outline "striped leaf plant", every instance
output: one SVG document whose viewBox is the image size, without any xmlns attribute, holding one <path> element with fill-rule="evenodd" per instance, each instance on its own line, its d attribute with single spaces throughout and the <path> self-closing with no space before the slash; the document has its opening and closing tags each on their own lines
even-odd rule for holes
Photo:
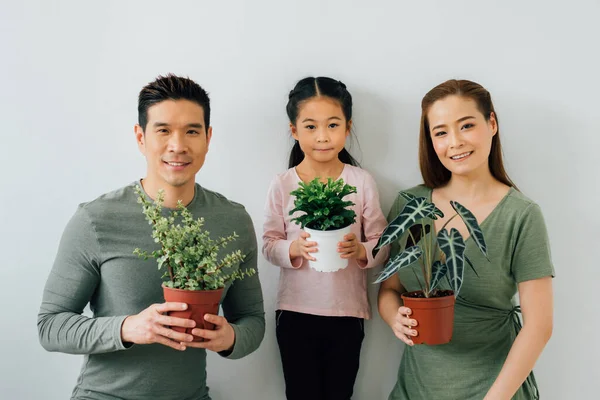
<svg viewBox="0 0 600 400">
<path fill-rule="evenodd" d="M 380 283 L 395 274 L 398 270 L 411 266 L 418 260 L 422 275 L 422 281 L 416 276 L 425 297 L 436 297 L 438 285 L 443 279 L 447 280 L 456 297 L 459 294 L 463 281 L 465 263 L 477 274 L 472 263 L 465 254 L 465 243 L 464 239 L 457 229 L 453 228 L 448 231 L 445 226 L 458 215 L 465 224 L 472 239 L 481 253 L 487 258 L 487 247 L 482 230 L 473 214 L 458 202 L 452 201 L 450 203 L 456 214 L 451 217 L 438 232 L 431 232 L 435 220 L 444 217 L 444 213 L 425 197 L 417 197 L 406 192 L 400 193 L 408 202 L 396 217 L 386 227 L 373 251 L 373 256 L 384 246 L 392 244 L 402 238 L 406 238 L 406 243 L 399 254 L 389 260 L 374 283 Z"/>
</svg>

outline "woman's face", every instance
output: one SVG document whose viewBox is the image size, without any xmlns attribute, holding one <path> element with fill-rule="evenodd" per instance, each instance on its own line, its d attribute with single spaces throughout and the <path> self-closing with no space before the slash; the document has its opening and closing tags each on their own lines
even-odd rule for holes
<svg viewBox="0 0 600 400">
<path fill-rule="evenodd" d="M 488 160 L 490 154 L 493 136 L 497 133 L 497 126 L 495 115 L 491 114 L 488 121 L 479 110 L 475 101 L 471 99 L 455 95 L 451 95 L 439 100 L 432 104 L 427 114 L 427 118 L 430 129 L 430 135 L 434 149 L 441 163 L 453 174 L 467 176 L 485 169 L 489 169 Z"/>
</svg>

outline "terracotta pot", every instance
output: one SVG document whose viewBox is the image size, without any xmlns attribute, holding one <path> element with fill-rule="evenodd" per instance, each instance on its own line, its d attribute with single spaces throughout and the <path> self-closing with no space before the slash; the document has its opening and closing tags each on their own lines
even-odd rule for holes
<svg viewBox="0 0 600 400">
<path fill-rule="evenodd" d="M 219 306 L 223 291 L 223 289 L 211 290 L 204 290 L 192 291 L 188 290 L 174 289 L 163 286 L 163 293 L 166 302 L 179 302 L 186 303 L 189 307 L 184 311 L 172 311 L 167 314 L 170 316 L 187 319 L 193 319 L 196 323 L 196 328 L 210 330 L 214 330 L 214 324 L 208 322 L 204 320 L 204 314 L 218 314 Z M 191 334 L 193 328 L 171 327 L 174 331 Z M 194 336 L 194 342 L 201 342 L 205 340 L 200 337 Z"/>
<path fill-rule="evenodd" d="M 442 297 L 427 298 L 414 296 L 423 296 L 421 291 L 405 293 L 401 295 L 405 306 L 412 310 L 411 318 L 417 320 L 417 326 L 414 328 L 419 332 L 417 336 L 411 338 L 414 344 L 420 344 L 435 345 L 448 343 L 452 339 L 454 316 L 454 310 L 455 298 L 453 291 L 447 290 Z"/>
</svg>

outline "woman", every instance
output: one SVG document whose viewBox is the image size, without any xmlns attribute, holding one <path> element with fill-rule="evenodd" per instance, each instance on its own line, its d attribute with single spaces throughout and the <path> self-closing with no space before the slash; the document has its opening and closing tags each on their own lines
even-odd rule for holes
<svg viewBox="0 0 600 400">
<path fill-rule="evenodd" d="M 395 387 L 389 399 L 449 399 L 538 399 L 539 395 L 532 369 L 552 333 L 552 278 L 554 274 L 545 224 L 540 208 L 517 189 L 504 170 L 497 117 L 488 91 L 476 83 L 464 80 L 450 80 L 434 88 L 423 98 L 419 148 L 420 168 L 425 183 L 407 191 L 415 195 L 429 198 L 446 216 L 432 222 L 436 232 L 455 214 L 449 202 L 453 200 L 462 204 L 474 214 L 480 224 L 487 242 L 489 262 L 481 255 L 473 241 L 468 239 L 468 230 L 460 218 L 453 218 L 446 229 L 457 228 L 466 240 L 466 254 L 474 264 L 477 273 L 465 267 L 463 285 L 455 306 L 455 317 L 453 337 L 450 343 L 436 346 L 421 345 L 413 346 L 412 337 L 418 335 L 418 321 L 410 318 L 411 310 L 403 306 L 400 294 L 421 289 L 412 269 L 419 266 L 407 267 L 381 284 L 378 298 L 379 312 L 398 338 L 406 344 Z M 390 219 L 397 215 L 406 202 L 400 195 L 390 211 Z M 392 256 L 396 255 L 400 247 L 400 241 L 392 247 Z M 513 297 L 519 291 L 520 307 L 514 304 Z M 522 330 L 518 312 L 522 312 L 524 324 Z"/>
</svg>

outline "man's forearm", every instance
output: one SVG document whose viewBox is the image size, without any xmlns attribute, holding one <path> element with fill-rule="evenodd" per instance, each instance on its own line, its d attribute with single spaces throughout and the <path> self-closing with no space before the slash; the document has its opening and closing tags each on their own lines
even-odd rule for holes
<svg viewBox="0 0 600 400">
<path fill-rule="evenodd" d="M 93 354 L 117 351 L 125 349 L 120 336 L 121 325 L 126 316 L 93 318 L 70 312 L 51 313 L 41 310 L 38 316 L 38 331 L 40 343 L 47 351 L 60 352 L 71 354 Z"/>
</svg>

